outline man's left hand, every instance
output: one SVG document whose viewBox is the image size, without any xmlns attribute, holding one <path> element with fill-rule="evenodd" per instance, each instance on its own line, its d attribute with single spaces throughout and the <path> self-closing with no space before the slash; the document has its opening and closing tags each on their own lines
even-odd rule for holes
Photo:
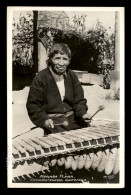
<svg viewBox="0 0 131 195">
<path fill-rule="evenodd" d="M 90 117 L 91 119 L 91 114 L 87 113 L 84 115 L 83 116 L 83 120 L 84 118 L 85 122 L 91 122 Z"/>
</svg>

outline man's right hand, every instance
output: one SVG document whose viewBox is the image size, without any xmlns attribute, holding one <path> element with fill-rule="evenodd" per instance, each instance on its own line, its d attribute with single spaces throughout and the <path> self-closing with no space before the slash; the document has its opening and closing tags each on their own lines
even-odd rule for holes
<svg viewBox="0 0 131 195">
<path fill-rule="evenodd" d="M 45 120 L 45 122 L 44 126 L 50 128 L 54 128 L 54 124 L 52 119 L 49 119 Z"/>
</svg>

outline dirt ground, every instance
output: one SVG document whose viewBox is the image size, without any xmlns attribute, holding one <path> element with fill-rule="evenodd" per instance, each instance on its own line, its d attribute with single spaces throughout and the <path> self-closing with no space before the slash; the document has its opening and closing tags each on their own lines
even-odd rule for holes
<svg viewBox="0 0 131 195">
<path fill-rule="evenodd" d="M 83 85 L 83 87 L 86 100 L 87 98 L 88 111 L 92 116 L 96 111 L 100 105 L 103 105 L 104 106 L 104 110 L 100 111 L 97 115 L 94 116 L 94 121 L 97 120 L 101 119 L 102 120 L 119 120 L 120 110 L 120 101 L 118 100 L 113 100 L 113 95 L 114 95 L 113 91 L 108 89 L 104 89 L 98 85 L 86 86 Z M 34 125 L 30 120 L 27 113 L 26 106 L 26 102 L 29 90 L 29 87 L 25 87 L 23 90 L 17 91 L 13 91 L 13 95 L 12 114 L 13 120 L 12 135 L 13 137 L 19 134 L 26 132 L 30 130 L 30 128 L 34 127 Z"/>
<path fill-rule="evenodd" d="M 97 118 L 104 119 L 115 120 L 119 120 L 120 110 L 120 101 L 118 100 L 113 100 L 114 92 L 110 89 L 104 89 L 101 87 L 97 85 L 94 85 L 90 86 L 83 86 L 85 97 L 87 100 L 87 104 L 89 108 L 88 112 L 92 114 L 97 110 L 100 105 L 103 105 L 105 110 L 98 112 L 98 114 L 94 116 L 94 119 L 99 119 Z"/>
</svg>

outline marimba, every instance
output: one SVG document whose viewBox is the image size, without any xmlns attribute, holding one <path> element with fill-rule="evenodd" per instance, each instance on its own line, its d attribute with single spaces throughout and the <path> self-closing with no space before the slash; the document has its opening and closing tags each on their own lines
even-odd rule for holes
<svg viewBox="0 0 131 195">
<path fill-rule="evenodd" d="M 30 178 L 32 173 L 51 169 L 49 167 L 59 166 L 63 166 L 66 170 L 71 169 L 74 171 L 78 169 L 84 169 L 88 170 L 91 169 L 95 170 L 100 173 L 104 171 L 106 175 L 110 175 L 112 172 L 115 176 L 119 171 L 119 159 L 120 143 L 119 122 L 115 121 L 105 121 L 104 123 L 89 127 L 75 130 L 67 131 L 62 133 L 50 134 L 47 136 L 37 136 L 28 137 L 28 133 L 24 138 L 21 137 L 13 139 L 12 144 L 12 149 L 13 179 L 23 177 L 23 174 Z"/>
</svg>

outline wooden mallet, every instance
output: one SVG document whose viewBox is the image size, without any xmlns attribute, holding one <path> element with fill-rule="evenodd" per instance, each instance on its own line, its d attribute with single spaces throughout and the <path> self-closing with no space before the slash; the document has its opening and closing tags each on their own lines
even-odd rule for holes
<svg viewBox="0 0 131 195">
<path fill-rule="evenodd" d="M 100 111 L 104 110 L 104 106 L 102 105 L 101 104 L 98 108 L 98 110 L 91 116 L 89 120 L 90 120 Z"/>
<path fill-rule="evenodd" d="M 64 121 L 61 123 L 54 123 L 54 126 L 60 125 L 67 126 L 69 125 L 68 121 Z"/>
<path fill-rule="evenodd" d="M 104 106 L 102 105 L 101 104 L 98 108 L 98 110 L 89 118 L 85 118 L 85 120 L 89 120 L 89 121 L 100 111 L 104 110 Z"/>
</svg>

